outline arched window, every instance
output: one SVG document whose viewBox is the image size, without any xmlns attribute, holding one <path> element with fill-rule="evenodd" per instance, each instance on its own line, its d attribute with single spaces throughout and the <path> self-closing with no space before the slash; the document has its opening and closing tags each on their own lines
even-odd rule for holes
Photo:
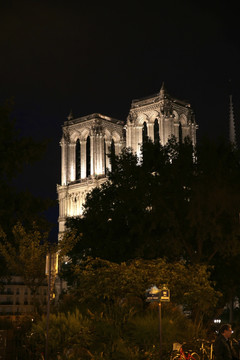
<svg viewBox="0 0 240 360">
<path fill-rule="evenodd" d="M 90 138 L 88 135 L 86 143 L 86 177 L 90 176 L 91 174 L 91 159 L 90 142 Z"/>
<path fill-rule="evenodd" d="M 81 151 L 79 138 L 76 143 L 76 180 L 79 180 L 81 177 Z"/>
<path fill-rule="evenodd" d="M 159 131 L 159 126 L 158 119 L 155 119 L 154 124 L 154 143 L 158 143 L 160 142 Z"/>
<path fill-rule="evenodd" d="M 107 158 L 106 149 L 106 142 L 104 137 L 104 160 L 103 158 L 104 164 L 104 174 L 106 174 L 106 156 Z"/>
<path fill-rule="evenodd" d="M 126 141 L 126 128 L 124 127 L 122 131 L 124 141 L 125 139 Z"/>
<path fill-rule="evenodd" d="M 111 171 L 114 171 L 115 167 L 115 144 L 113 139 L 112 139 L 110 147 L 110 151 L 111 167 Z"/>
<path fill-rule="evenodd" d="M 143 123 L 142 134 L 142 141 L 144 144 L 147 140 L 148 135 L 147 130 L 147 126 L 146 122 Z"/>
<path fill-rule="evenodd" d="M 113 139 L 112 139 L 111 143 L 111 147 L 110 152 L 111 150 L 111 155 L 115 156 L 115 143 Z"/>
<path fill-rule="evenodd" d="M 182 133 L 182 125 L 180 121 L 179 124 L 179 143 L 182 143 L 183 142 Z"/>
</svg>

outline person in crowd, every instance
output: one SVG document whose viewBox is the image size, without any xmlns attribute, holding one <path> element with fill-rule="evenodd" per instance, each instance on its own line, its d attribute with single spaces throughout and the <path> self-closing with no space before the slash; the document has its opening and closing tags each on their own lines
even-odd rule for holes
<svg viewBox="0 0 240 360">
<path fill-rule="evenodd" d="M 215 341 L 214 346 L 214 350 L 215 360 L 238 360 L 238 355 L 236 351 L 232 345 L 232 340 L 231 342 L 230 338 L 233 332 L 230 324 L 225 324 L 223 325 L 222 325 L 219 331 L 219 333 Z"/>
</svg>

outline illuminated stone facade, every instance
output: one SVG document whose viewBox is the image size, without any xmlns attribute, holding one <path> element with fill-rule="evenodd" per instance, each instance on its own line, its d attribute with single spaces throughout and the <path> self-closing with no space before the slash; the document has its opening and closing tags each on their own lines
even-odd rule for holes
<svg viewBox="0 0 240 360">
<path fill-rule="evenodd" d="M 167 94 L 163 85 L 157 94 L 141 99 L 133 100 L 131 106 L 126 122 L 99 114 L 93 114 L 79 118 L 74 119 L 71 114 L 63 126 L 63 135 L 60 143 L 61 147 L 61 185 L 57 186 L 59 205 L 59 237 L 65 231 L 65 219 L 69 216 L 81 216 L 86 194 L 94 188 L 106 181 L 106 175 L 107 169 L 111 169 L 108 155 L 112 150 L 117 156 L 124 147 L 130 147 L 139 157 L 141 146 L 146 136 L 155 142 L 159 141 L 164 145 L 173 134 L 180 141 L 189 136 L 194 146 L 196 143 L 196 131 L 197 127 L 193 111 L 189 103 L 175 99 Z"/>
<path fill-rule="evenodd" d="M 107 168 L 110 169 L 110 163 L 108 154 L 113 147 L 117 156 L 120 153 L 125 143 L 123 135 L 123 130 L 124 122 L 99 114 L 92 114 L 87 116 L 75 119 L 70 115 L 64 124 L 63 129 L 63 135 L 60 143 L 61 147 L 61 186 L 58 186 L 59 214 L 59 234 L 63 233 L 65 220 L 67 216 L 78 216 L 82 214 L 82 206 L 85 200 L 86 194 L 95 187 L 103 183 L 106 179 L 106 174 Z"/>
</svg>

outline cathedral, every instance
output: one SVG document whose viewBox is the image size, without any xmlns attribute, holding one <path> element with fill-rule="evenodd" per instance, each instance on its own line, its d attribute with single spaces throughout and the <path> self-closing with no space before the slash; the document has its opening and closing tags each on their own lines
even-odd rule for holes
<svg viewBox="0 0 240 360">
<path fill-rule="evenodd" d="M 67 217 L 74 217 L 81 216 L 86 195 L 89 192 L 95 187 L 101 185 L 106 179 L 107 169 L 111 170 L 111 166 L 108 154 L 112 152 L 118 155 L 124 147 L 131 148 L 134 153 L 139 157 L 141 156 L 141 147 L 145 136 L 155 142 L 160 141 L 161 145 L 165 145 L 170 137 L 174 135 L 181 142 L 185 137 L 189 137 L 194 145 L 196 144 L 196 133 L 197 127 L 193 110 L 188 102 L 176 99 L 167 93 L 163 84 L 159 92 L 153 95 L 139 99 L 132 100 L 131 106 L 126 121 L 120 120 L 97 113 L 75 118 L 70 114 L 64 123 L 62 128 L 63 134 L 60 142 L 61 150 L 61 185 L 57 186 L 59 206 L 59 240 L 65 229 L 65 221 Z"/>
</svg>

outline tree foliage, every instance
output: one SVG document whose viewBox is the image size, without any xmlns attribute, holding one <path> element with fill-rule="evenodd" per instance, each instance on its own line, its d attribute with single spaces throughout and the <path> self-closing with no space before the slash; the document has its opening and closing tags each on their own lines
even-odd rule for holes
<svg viewBox="0 0 240 360">
<path fill-rule="evenodd" d="M 184 143 L 179 143 L 172 137 L 165 146 L 146 141 L 142 148 L 142 155 L 140 159 L 128 149 L 124 149 L 120 156 L 114 158 L 114 171 L 110 172 L 108 181 L 88 194 L 82 218 L 69 218 L 66 223 L 67 231 L 61 244 L 62 250 L 69 258 L 71 263 L 76 264 L 87 256 L 97 257 L 119 263 L 137 258 L 150 259 L 165 258 L 172 262 L 183 259 L 192 264 L 204 264 L 212 266 L 212 277 L 216 282 L 216 288 L 223 292 L 222 302 L 217 305 L 223 308 L 224 304 L 239 294 L 240 283 L 238 277 L 240 250 L 240 151 L 222 139 L 214 141 L 203 139 L 194 147 L 187 138 Z M 65 274 L 71 282 L 71 274 L 66 265 Z M 234 274 L 231 264 L 235 264 Z"/>
<path fill-rule="evenodd" d="M 0 247 L 0 254 L 4 259 L 7 265 L 8 270 L 8 274 L 22 277 L 26 286 L 30 289 L 34 299 L 39 285 L 44 285 L 46 281 L 45 268 L 46 256 L 48 249 L 48 232 L 42 232 L 34 223 L 31 230 L 27 230 L 19 223 L 13 227 L 13 235 L 14 241 L 9 241 L 6 235 L 1 230 Z"/>
<path fill-rule="evenodd" d="M 20 191 L 17 187 L 17 176 L 24 170 L 25 166 L 33 163 L 42 157 L 46 149 L 47 141 L 35 141 L 30 137 L 22 136 L 17 129 L 15 121 L 12 116 L 13 106 L 13 101 L 7 101 L 0 105 L 0 226 L 2 233 L 6 234 L 8 243 L 13 244 L 15 240 L 12 231 L 16 224 L 19 222 L 23 225 L 25 229 L 31 229 L 33 222 L 37 223 L 42 229 L 49 231 L 52 226 L 44 215 L 44 211 L 56 203 L 49 199 L 36 198 L 28 191 Z M 2 276 L 7 275 L 8 266 L 6 266 L 5 258 L 0 255 L 0 271 Z"/>
<path fill-rule="evenodd" d="M 146 292 L 151 286 L 156 285 L 160 288 L 166 283 L 171 290 L 171 302 L 177 306 L 183 306 L 185 310 L 190 312 L 193 320 L 197 328 L 202 325 L 202 322 L 214 314 L 214 309 L 221 294 L 214 290 L 213 284 L 210 280 L 210 272 L 206 265 L 195 264 L 191 265 L 183 261 L 170 263 L 163 259 L 148 260 L 138 259 L 119 264 L 100 259 L 95 259 L 89 258 L 77 265 L 72 265 L 70 268 L 75 281 L 72 293 L 79 303 L 84 303 L 92 310 L 101 308 L 101 304 L 122 303 L 134 304 L 141 308 L 145 306 L 146 296 Z"/>
<path fill-rule="evenodd" d="M 219 141 L 215 143 L 204 140 L 194 149 L 189 141 L 179 145 L 173 137 L 165 146 L 148 142 L 144 144 L 142 151 L 142 159 L 138 159 L 130 150 L 126 149 L 119 156 L 114 158 L 114 171 L 109 173 L 109 180 L 100 187 L 93 190 L 87 197 L 83 217 L 75 219 L 71 218 L 67 220 L 68 231 L 61 245 L 72 244 L 72 249 L 67 253 L 73 261 L 81 258 L 86 255 L 95 256 L 118 262 L 139 257 L 149 259 L 165 256 L 170 260 L 176 260 L 182 257 L 193 263 L 200 262 L 211 264 L 213 259 L 219 256 L 225 258 L 240 254 L 240 244 L 239 240 L 240 230 L 239 220 L 240 204 L 240 161 L 239 152 L 229 144 L 223 141 Z"/>
<path fill-rule="evenodd" d="M 49 359 L 58 359 L 56 358 L 65 359 L 92 359 L 91 354 L 89 350 L 89 346 L 92 342 L 91 325 L 91 321 L 85 317 L 77 310 L 73 313 L 68 312 L 67 314 L 62 313 L 54 314 L 50 314 L 49 325 L 50 323 L 49 332 Z M 35 324 L 33 324 L 27 345 L 32 351 L 32 358 L 35 359 L 35 356 L 39 355 L 45 351 L 45 346 L 46 318 L 44 315 L 42 319 Z"/>
<path fill-rule="evenodd" d="M 47 223 L 43 221 L 42 212 L 54 204 L 48 199 L 38 199 L 28 192 L 19 191 L 13 182 L 22 171 L 24 170 L 25 166 L 33 163 L 42 158 L 43 155 L 46 150 L 47 141 L 34 141 L 31 137 L 21 136 L 17 129 L 15 121 L 12 116 L 13 106 L 13 101 L 7 101 L 0 105 L 0 192 L 0 224 L 4 230 L 10 234 L 13 226 L 20 220 L 24 225 L 31 224 L 33 220 L 41 222 L 42 225 Z"/>
<path fill-rule="evenodd" d="M 75 278 L 75 285 L 66 296 L 68 301 L 64 305 L 64 298 L 60 305 L 58 315 L 50 315 L 49 328 L 49 340 L 50 358 L 55 359 L 59 351 L 59 359 L 71 358 L 76 359 L 119 359 L 146 360 L 150 358 L 154 360 L 159 358 L 159 324 L 158 303 L 146 303 L 146 290 L 155 284 L 160 288 L 165 282 L 171 290 L 171 302 L 162 304 L 162 334 L 164 359 L 168 359 L 173 342 L 190 341 L 193 336 L 203 336 L 202 327 L 202 321 L 206 321 L 207 316 L 210 316 L 220 294 L 214 290 L 210 280 L 208 268 L 203 265 L 192 266 L 183 262 L 169 263 L 165 259 L 146 260 L 140 259 L 119 264 L 100 259 L 89 258 L 77 265 L 72 265 L 71 269 Z M 30 341 L 37 354 L 44 347 L 46 320 L 44 316 L 41 321 L 37 321 L 32 327 Z M 69 313 L 69 303 L 70 299 L 76 308 Z M 192 314 L 188 318 L 182 313 L 187 310 Z"/>
</svg>

